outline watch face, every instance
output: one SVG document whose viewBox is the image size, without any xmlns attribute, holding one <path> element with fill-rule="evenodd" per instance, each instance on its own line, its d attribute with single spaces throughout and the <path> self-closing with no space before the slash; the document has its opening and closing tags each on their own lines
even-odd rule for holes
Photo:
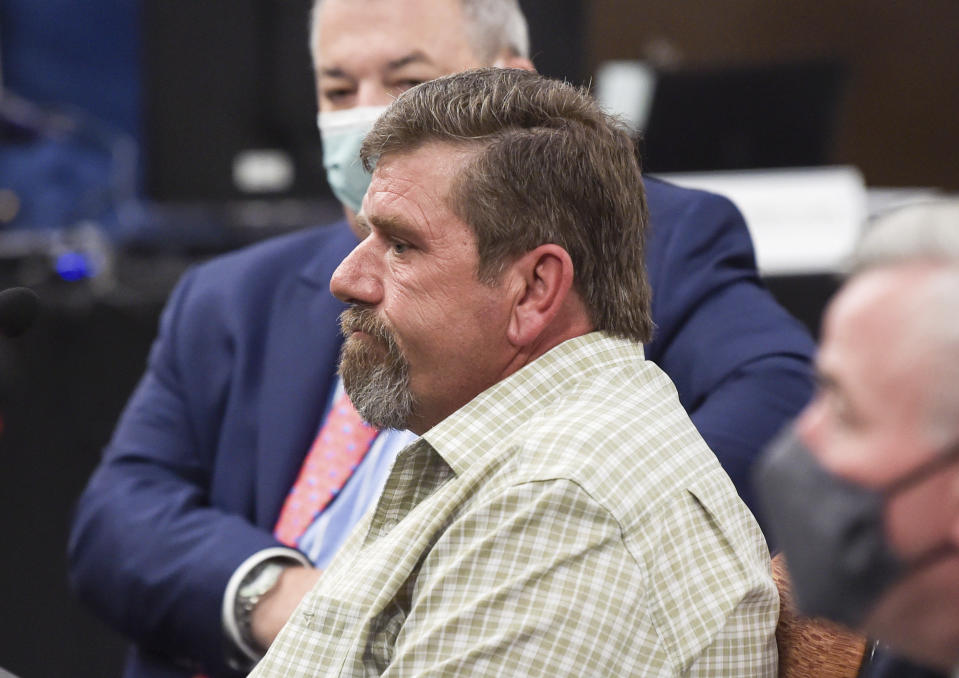
<svg viewBox="0 0 959 678">
<path fill-rule="evenodd" d="M 240 587 L 237 598 L 249 600 L 253 606 L 259 599 L 273 588 L 285 567 L 277 563 L 267 563 L 259 572 L 255 574 L 250 582 Z"/>
</svg>

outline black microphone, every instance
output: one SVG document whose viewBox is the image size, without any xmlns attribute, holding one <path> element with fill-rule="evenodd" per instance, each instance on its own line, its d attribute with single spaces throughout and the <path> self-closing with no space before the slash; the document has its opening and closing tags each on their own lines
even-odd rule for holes
<svg viewBox="0 0 959 678">
<path fill-rule="evenodd" d="M 28 329 L 35 319 L 39 310 L 39 297 L 33 290 L 23 287 L 15 287 L 0 292 L 0 334 L 9 337 L 14 337 L 18 336 Z"/>
</svg>

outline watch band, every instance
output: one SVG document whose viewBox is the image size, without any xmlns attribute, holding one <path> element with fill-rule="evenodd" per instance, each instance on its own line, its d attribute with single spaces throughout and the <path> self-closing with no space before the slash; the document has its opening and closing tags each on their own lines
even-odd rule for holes
<svg viewBox="0 0 959 678">
<path fill-rule="evenodd" d="M 251 626 L 252 613 L 258 604 L 273 591 L 281 574 L 293 564 L 285 561 L 269 560 L 262 563 L 252 570 L 245 581 L 240 584 L 235 603 L 235 612 L 238 628 L 242 639 L 261 654 L 265 652 L 266 648 L 260 647 L 253 636 Z"/>
<path fill-rule="evenodd" d="M 246 593 L 254 593 L 253 588 L 248 588 L 267 563 L 274 563 L 282 566 L 297 566 L 312 567 L 312 563 L 301 552 L 285 547 L 273 547 L 255 553 L 240 565 L 230 578 L 224 593 L 221 612 L 225 643 L 224 658 L 230 666 L 240 671 L 249 671 L 264 653 L 252 640 L 249 633 L 250 616 L 255 606 L 250 601 L 240 602 L 240 589 L 244 588 Z M 245 606 L 249 608 L 245 624 L 245 632 L 241 633 L 238 616 Z M 265 590 L 261 590 L 257 603 L 273 588 L 269 587 Z"/>
</svg>

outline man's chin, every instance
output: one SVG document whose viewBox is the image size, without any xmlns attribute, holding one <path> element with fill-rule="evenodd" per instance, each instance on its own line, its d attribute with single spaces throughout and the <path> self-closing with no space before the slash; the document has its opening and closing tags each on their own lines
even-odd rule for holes
<svg viewBox="0 0 959 678">
<path fill-rule="evenodd" d="M 408 368 L 400 355 L 394 355 L 387 344 L 378 338 L 362 332 L 352 332 L 346 339 L 342 348 L 339 372 L 347 393 L 358 411 L 367 422 L 379 428 L 404 428 L 412 411 L 413 403 L 407 379 Z"/>
</svg>

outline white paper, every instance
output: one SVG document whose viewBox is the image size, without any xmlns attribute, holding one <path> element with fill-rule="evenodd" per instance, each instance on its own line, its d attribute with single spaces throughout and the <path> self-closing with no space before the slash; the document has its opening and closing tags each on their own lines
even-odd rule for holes
<svg viewBox="0 0 959 678">
<path fill-rule="evenodd" d="M 867 217 L 867 195 L 862 174 L 854 166 L 801 169 L 667 174 L 661 177 L 680 186 L 697 188 L 724 195 L 732 200 L 744 215 L 755 246 L 758 268 L 763 275 L 839 272 L 855 246 Z"/>
</svg>

